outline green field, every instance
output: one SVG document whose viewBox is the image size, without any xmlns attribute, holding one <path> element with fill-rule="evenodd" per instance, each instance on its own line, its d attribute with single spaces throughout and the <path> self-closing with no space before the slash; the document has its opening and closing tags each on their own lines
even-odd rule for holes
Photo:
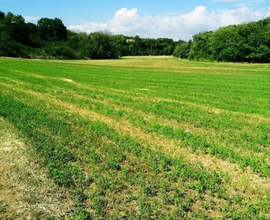
<svg viewBox="0 0 270 220">
<path fill-rule="evenodd" d="M 73 219 L 270 219 L 270 65 L 263 64 L 203 63 L 190 62 L 170 57 L 127 57 L 119 60 L 67 61 L 30 60 L 4 58 L 0 58 L 0 115 L 5 123 L 9 123 L 16 128 L 18 135 L 24 138 L 27 145 L 32 149 L 40 167 L 53 182 L 67 192 L 74 208 L 56 213 L 45 207 L 47 211 L 42 214 L 43 218 L 52 219 L 68 218 Z M 21 216 L 17 213 L 9 213 L 6 200 L 0 200 L 0 216 Z M 34 203 L 42 204 L 39 198 Z"/>
</svg>

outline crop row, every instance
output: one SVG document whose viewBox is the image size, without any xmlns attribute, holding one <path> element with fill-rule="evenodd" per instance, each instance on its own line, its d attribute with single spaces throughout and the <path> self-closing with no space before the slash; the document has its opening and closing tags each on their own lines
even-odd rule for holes
<svg viewBox="0 0 270 220">
<path fill-rule="evenodd" d="M 262 122 L 256 125 L 250 122 L 241 121 L 231 115 L 224 113 L 220 113 L 217 117 L 213 117 L 213 113 L 209 113 L 209 111 L 201 108 L 182 104 L 180 105 L 176 102 L 161 101 L 157 102 L 144 101 L 136 102 L 132 99 L 108 94 L 109 97 L 101 98 L 102 92 L 96 91 L 97 92 L 89 91 L 88 96 L 82 97 L 67 95 L 63 93 L 56 94 L 59 98 L 70 103 L 76 104 L 82 108 L 86 108 L 119 120 L 123 117 L 131 122 L 135 126 L 139 127 L 146 132 L 161 134 L 170 138 L 176 139 L 181 141 L 181 146 L 188 146 L 194 151 L 200 150 L 200 152 L 209 153 L 223 159 L 227 159 L 231 162 L 239 163 L 243 167 L 250 166 L 256 172 L 265 176 L 270 176 L 270 167 L 268 162 L 269 146 L 270 141 L 267 128 L 268 124 Z M 218 137 L 208 138 L 204 135 L 194 134 L 180 127 L 176 128 L 170 125 L 162 124 L 155 120 L 147 120 L 142 116 L 136 113 L 138 109 L 146 114 L 151 114 L 179 122 L 186 122 L 190 123 L 196 128 L 213 129 L 217 132 L 222 133 L 221 137 L 218 138 L 225 142 L 220 144 L 221 141 L 217 141 Z M 101 101 L 114 100 L 114 106 L 119 106 L 120 110 L 116 110 L 115 107 L 105 106 L 101 103 L 95 100 L 98 96 Z M 237 147 L 243 151 L 257 153 L 257 157 L 250 157 L 249 152 L 245 155 L 236 151 Z M 122 110 L 120 103 L 126 107 L 131 107 L 135 108 L 135 112 L 129 112 Z M 233 144 L 234 148 L 228 147 Z M 87 98 L 92 96 L 92 99 Z M 233 132 L 228 133 L 228 130 Z"/>
<path fill-rule="evenodd" d="M 228 145 L 239 143 L 238 147 L 243 146 L 243 142 L 247 142 L 250 146 L 247 148 L 254 147 L 258 150 L 262 147 L 266 149 L 269 144 L 268 132 L 267 128 L 270 122 L 261 121 L 260 123 L 254 123 L 255 117 L 250 123 L 248 118 L 241 115 L 233 115 L 226 112 L 222 112 L 218 114 L 211 112 L 207 109 L 203 109 L 199 106 L 193 106 L 188 104 L 164 100 L 159 101 L 137 100 L 122 94 L 118 95 L 111 94 L 111 91 L 106 92 L 98 90 L 78 88 L 77 86 L 65 84 L 59 80 L 49 81 L 42 80 L 38 82 L 33 82 L 31 83 L 40 85 L 35 89 L 40 92 L 50 93 L 55 96 L 56 92 L 58 97 L 62 99 L 72 99 L 69 101 L 76 101 L 80 105 L 85 105 L 92 104 L 97 111 L 99 111 L 105 107 L 97 101 L 101 100 L 115 106 L 124 107 L 123 110 L 118 111 L 115 115 L 119 115 L 126 114 L 125 108 L 131 108 L 135 111 L 141 111 L 146 114 L 152 114 L 171 120 L 181 123 L 188 123 L 197 128 L 202 128 L 208 130 L 214 130 L 220 134 L 232 132 L 229 134 L 231 138 L 220 137 L 227 141 L 231 141 L 225 144 Z M 72 92 L 64 93 L 65 89 L 73 90 L 78 94 L 84 95 L 84 100 L 78 98 L 78 96 L 72 97 Z M 27 87 L 33 90 L 33 84 Z M 46 87 L 42 87 L 43 84 L 46 84 Z M 110 107 L 106 106 L 106 110 Z M 242 120 L 238 120 L 240 116 Z"/>
<path fill-rule="evenodd" d="M 104 106 L 104 104 L 76 96 L 72 96 L 61 96 L 60 98 L 71 103 L 79 105 L 81 107 L 86 108 L 119 120 L 123 117 L 130 121 L 135 126 L 139 127 L 146 132 L 153 132 L 157 134 L 161 134 L 170 138 L 176 139 L 181 141 L 181 147 L 190 147 L 194 151 L 200 150 L 198 151 L 205 153 L 209 153 L 223 159 L 227 159 L 231 162 L 239 163 L 242 168 L 249 166 L 256 172 L 264 176 L 270 176 L 270 166 L 268 160 L 267 154 L 269 154 L 269 140 L 267 127 L 263 123 L 259 124 L 256 128 L 257 131 L 255 135 L 249 134 L 245 131 L 236 138 L 245 140 L 248 144 L 244 145 L 248 151 L 258 152 L 258 156 L 254 157 L 237 153 L 234 148 L 229 148 L 223 144 L 218 144 L 214 138 L 208 139 L 203 135 L 195 134 L 185 131 L 182 127 L 174 128 L 169 125 L 164 125 L 155 120 L 150 121 L 135 113 L 129 113 L 123 110 L 117 110 L 112 107 Z M 206 110 L 202 110 L 198 108 L 190 108 L 191 113 L 183 111 L 183 114 L 175 114 L 180 110 L 189 108 L 186 106 L 173 105 L 176 103 L 160 102 L 158 103 L 148 104 L 144 103 L 139 106 L 144 113 L 153 113 L 159 116 L 176 120 L 177 121 L 181 121 L 184 119 L 183 115 L 188 115 L 188 121 L 192 119 L 197 120 L 201 118 L 197 114 L 203 114 L 204 116 L 202 123 L 200 120 L 200 125 L 204 125 L 203 121 L 206 121 L 205 126 L 212 126 L 211 128 L 225 127 L 227 130 L 229 119 L 225 120 L 226 114 L 222 114 L 223 117 L 217 117 L 217 119 L 212 119 Z M 238 141 L 234 138 L 230 137 L 226 139 L 231 138 L 235 145 Z M 235 126 L 235 130 L 239 124 L 231 124 L 230 125 Z M 222 127 L 222 120 L 227 121 Z M 196 121 L 193 121 L 195 128 L 196 126 Z M 243 126 L 253 125 L 249 123 L 249 124 Z M 261 130 L 261 134 L 257 133 Z M 256 141 L 252 140 L 253 137 Z"/>
<path fill-rule="evenodd" d="M 13 122 L 29 139 L 36 148 L 43 160 L 43 164 L 47 167 L 49 176 L 56 182 L 72 189 L 76 186 L 75 195 L 79 205 L 76 216 L 88 216 L 88 211 L 94 217 L 100 217 L 111 216 L 112 209 L 115 217 L 123 210 L 123 201 L 130 210 L 125 210 L 125 215 L 136 216 L 142 218 L 149 218 L 154 216 L 158 218 L 165 218 L 167 214 L 177 218 L 190 216 L 203 218 L 206 214 L 202 211 L 195 213 L 192 208 L 198 200 L 202 200 L 207 194 L 214 198 L 209 205 L 207 199 L 204 204 L 205 208 L 216 207 L 215 198 L 226 200 L 228 204 L 219 211 L 228 217 L 262 215 L 258 210 L 268 211 L 266 203 L 270 201 L 266 199 L 255 205 L 252 201 L 244 201 L 250 206 L 255 206 L 253 212 L 247 209 L 242 212 L 230 207 L 234 203 L 243 199 L 236 200 L 229 196 L 224 187 L 223 176 L 214 171 L 208 173 L 202 166 L 189 164 L 184 158 L 173 158 L 166 156 L 159 150 L 153 151 L 148 147 L 142 145 L 139 141 L 128 136 L 122 136 L 102 122 L 93 122 L 78 115 L 69 114 L 55 107 L 48 109 L 48 105 L 38 100 L 33 101 L 30 106 L 26 105 L 7 96 L 1 96 L 1 110 L 0 114 Z M 19 99 L 29 100 L 30 96 L 12 93 Z M 158 205 L 163 204 L 162 209 L 166 206 L 167 213 L 162 213 Z M 118 206 L 112 207 L 109 203 L 118 201 Z M 134 201 L 139 210 L 134 209 L 132 205 Z M 90 203 L 90 211 L 85 206 Z M 116 200 L 117 194 L 122 201 Z M 97 190 L 90 190 L 96 185 Z M 121 197 L 122 194 L 131 196 Z M 174 212 L 170 211 L 173 207 Z"/>
<path fill-rule="evenodd" d="M 269 78 L 268 69 L 260 66 L 255 68 L 243 66 L 239 67 L 235 66 L 229 66 L 223 69 L 220 65 L 208 65 L 209 67 L 205 68 L 198 64 L 199 68 L 194 67 L 184 68 L 184 72 L 175 73 L 169 68 L 165 71 L 159 71 L 155 68 L 153 72 L 146 69 L 138 69 L 134 75 L 135 66 L 129 67 L 96 66 L 87 64 L 82 65 L 71 62 L 66 62 L 65 65 L 55 62 L 46 63 L 42 62 L 37 63 L 31 62 L 25 63 L 25 61 L 15 62 L 10 62 L 8 68 L 22 71 L 22 76 L 26 76 L 28 72 L 45 77 L 54 77 L 75 79 L 76 82 L 94 86 L 100 86 L 104 88 L 113 88 L 140 94 L 146 94 L 150 97 L 159 97 L 192 102 L 199 104 L 203 104 L 224 109 L 246 113 L 251 113 L 260 114 L 264 116 L 269 116 L 268 96 Z M 138 90 L 142 88 L 150 89 L 150 92 Z M 178 68 L 183 68 L 179 63 Z M 249 104 L 252 99 L 252 105 Z"/>
<path fill-rule="evenodd" d="M 244 169 L 249 166 L 260 175 L 269 177 L 269 125 L 267 103 L 259 102 L 258 97 L 265 101 L 267 92 L 262 82 L 267 75 L 259 73 L 263 78 L 259 79 L 252 71 L 242 74 L 246 75 L 246 84 L 238 89 L 238 76 L 213 75 L 206 78 L 194 73 L 178 75 L 174 73 L 165 74 L 160 71 L 153 72 L 139 69 L 136 76 L 134 69 L 73 64 L 68 62 L 64 65 L 56 62 L 51 62 L 47 65 L 31 61 L 5 62 L 0 71 L 0 114 L 10 121 L 25 135 L 40 157 L 41 165 L 47 168 L 49 177 L 58 184 L 67 188 L 73 196 L 78 208 L 68 213 L 68 217 L 80 219 L 117 219 L 121 218 L 134 219 L 177 219 L 194 218 L 269 219 L 270 190 L 253 190 L 254 196 L 230 185 L 232 181 L 227 173 L 205 168 L 198 162 L 190 162 L 180 154 L 171 155 L 156 142 L 144 141 L 131 133 L 139 130 L 150 137 L 176 141 L 172 149 L 185 148 L 200 155 L 209 154 L 240 165 Z M 254 94 L 254 109 L 249 109 L 247 105 L 250 92 L 257 90 L 259 94 Z M 119 132 L 112 123 L 106 123 L 106 119 L 111 119 L 131 132 Z M 101 116 L 100 121 L 94 120 L 91 113 Z M 241 94 L 246 87 L 251 89 L 246 95 Z M 231 95 L 225 103 L 220 98 Z M 243 113 L 257 113 L 258 118 Z M 216 112 L 215 107 L 223 107 L 220 111 Z M 191 131 L 186 129 L 185 125 L 192 127 Z M 225 85 L 230 89 L 226 94 Z M 250 82 L 256 78 L 254 85 Z M 238 93 L 240 97 L 238 104 L 237 101 Z M 218 93 L 212 93 L 216 88 Z M 229 80 L 224 84 L 223 79 Z M 228 110 L 240 111 L 235 113 Z"/>
</svg>

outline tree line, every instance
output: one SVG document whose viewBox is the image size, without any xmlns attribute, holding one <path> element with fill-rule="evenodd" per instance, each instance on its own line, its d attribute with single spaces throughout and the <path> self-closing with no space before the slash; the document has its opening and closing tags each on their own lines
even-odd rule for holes
<svg viewBox="0 0 270 220">
<path fill-rule="evenodd" d="M 270 63 L 270 17 L 269 17 L 257 22 L 251 22 L 238 25 L 232 25 L 221 28 L 213 32 L 204 32 L 194 35 L 192 41 L 184 42 L 177 45 L 174 51 L 174 56 L 187 59 L 201 61 L 205 60 L 210 61 L 241 62 L 262 63 Z"/>
<path fill-rule="evenodd" d="M 75 59 L 85 59 L 89 58 L 94 59 L 114 59 L 122 56 L 135 55 L 172 55 L 173 52 L 178 42 L 168 38 L 150 39 L 143 39 L 138 36 L 132 37 L 121 35 L 113 35 L 108 31 L 89 33 L 91 34 L 73 32 L 67 29 L 59 18 L 52 19 L 46 18 L 41 18 L 36 24 L 30 23 L 26 23 L 24 18 L 20 15 L 15 15 L 10 12 L 6 14 L 0 11 L 0 56 L 20 57 L 29 58 L 42 58 Z"/>
<path fill-rule="evenodd" d="M 249 62 L 266 63 L 270 63 L 270 18 L 266 18 L 257 22 L 252 22 L 239 25 L 232 25 L 213 31 L 202 32 L 194 35 L 192 40 L 186 41 L 181 40 L 177 41 L 167 38 L 161 38 L 155 39 L 125 36 L 123 35 L 113 35 L 108 31 L 88 33 L 78 33 L 67 29 L 59 18 L 50 19 L 48 18 L 41 18 L 36 24 L 30 23 L 26 23 L 24 18 L 20 15 L 15 15 L 10 12 L 6 13 L 0 11 L 0 56 L 31 58 L 81 59 L 115 59 L 123 56 L 158 55 L 172 55 L 184 59 L 203 61 Z"/>
</svg>

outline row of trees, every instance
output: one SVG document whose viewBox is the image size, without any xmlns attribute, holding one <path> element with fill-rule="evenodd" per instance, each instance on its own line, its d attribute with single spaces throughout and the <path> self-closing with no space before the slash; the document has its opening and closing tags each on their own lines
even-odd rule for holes
<svg viewBox="0 0 270 220">
<path fill-rule="evenodd" d="M 138 36 L 132 37 L 121 35 L 113 35 L 109 32 L 96 32 L 88 34 L 72 32 L 65 27 L 61 20 L 57 18 L 53 19 L 45 18 L 41 18 L 36 25 L 32 23 L 26 23 L 24 18 L 20 15 L 15 15 L 10 12 L 6 14 L 0 11 L 0 56 L 47 58 L 83 59 L 87 58 L 96 59 L 113 59 L 121 56 L 134 55 L 171 55 L 178 42 L 175 42 L 171 39 L 164 38 L 154 39 L 143 39 Z"/>
<path fill-rule="evenodd" d="M 193 40 L 186 42 L 181 40 L 177 42 L 167 38 L 151 39 L 143 39 L 138 36 L 132 37 L 121 35 L 113 35 L 109 32 L 95 32 L 90 34 L 73 32 L 67 29 L 60 19 L 41 18 L 36 25 L 32 23 L 26 23 L 24 19 L 21 15 L 15 15 L 10 12 L 6 14 L 0 11 L 0 56 L 6 56 L 36 58 L 53 58 L 76 59 L 84 59 L 88 58 L 95 59 L 114 59 L 122 56 L 135 55 L 173 55 L 184 59 L 197 60 L 204 60 L 238 62 L 251 62 L 270 63 L 270 18 L 263 19 L 261 21 L 238 25 L 233 25 L 221 28 L 214 32 L 205 32 L 199 33 L 193 36 Z"/>
<path fill-rule="evenodd" d="M 174 56 L 182 58 L 187 58 L 193 60 L 209 60 L 216 61 L 239 62 L 245 62 L 268 63 L 270 62 L 270 18 L 266 18 L 257 22 L 252 22 L 244 24 L 238 25 L 233 25 L 221 28 L 214 32 L 204 32 L 197 34 L 193 36 L 193 41 L 185 42 L 178 44 L 174 52 Z"/>
<path fill-rule="evenodd" d="M 77 33 L 68 31 L 68 39 L 67 43 L 68 47 L 77 52 L 77 55 L 81 58 L 85 57 L 101 59 L 104 58 L 117 58 L 122 56 L 155 55 L 172 55 L 175 48 L 178 42 L 176 42 L 171 39 L 164 38 L 154 39 L 143 39 L 138 36 L 132 37 L 121 35 L 113 35 L 109 32 L 95 32 L 88 35 L 85 33 Z"/>
</svg>

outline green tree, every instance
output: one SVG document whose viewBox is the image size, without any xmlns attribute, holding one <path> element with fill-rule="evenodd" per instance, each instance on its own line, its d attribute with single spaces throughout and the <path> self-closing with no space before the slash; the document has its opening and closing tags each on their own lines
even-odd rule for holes
<svg viewBox="0 0 270 220">
<path fill-rule="evenodd" d="M 201 59 L 222 61 L 237 62 L 261 62 L 266 63 L 270 62 L 270 51 L 269 47 L 270 43 L 270 18 L 266 18 L 257 22 L 253 22 L 237 25 L 232 25 L 218 29 L 218 30 L 212 33 L 207 32 L 201 33 L 194 35 L 192 44 L 189 55 L 189 59 L 203 60 Z M 178 54 L 185 49 L 178 46 L 175 52 L 178 56 Z"/>
<path fill-rule="evenodd" d="M 127 39 L 129 38 L 123 35 L 119 34 L 120 35 L 115 35 L 114 38 L 114 44 L 116 49 L 119 54 L 120 57 L 123 56 L 129 55 L 128 44 Z"/>
<path fill-rule="evenodd" d="M 112 34 L 108 32 L 103 32 L 99 31 L 101 32 L 96 32 L 89 34 L 88 39 L 89 37 L 88 46 L 87 44 L 88 52 L 88 57 L 92 59 L 113 59 L 118 58 L 119 54 L 116 49 L 114 42 L 114 38 Z"/>
<path fill-rule="evenodd" d="M 2 22 L 5 18 L 5 13 L 0 10 L 0 22 Z"/>
<path fill-rule="evenodd" d="M 181 41 L 178 42 L 176 47 L 173 53 L 174 56 L 179 58 L 186 59 L 189 57 L 190 47 L 191 49 L 192 42 L 191 40 L 187 41 L 189 42 Z"/>
<path fill-rule="evenodd" d="M 23 43 L 24 44 L 28 44 L 29 40 L 29 33 L 27 30 L 25 20 L 21 15 L 14 15 L 13 13 L 9 12 L 8 12 L 4 20 L 4 30 L 11 39 L 17 42 Z"/>
<path fill-rule="evenodd" d="M 213 32 L 203 32 L 193 36 L 193 42 L 191 46 L 189 55 L 189 59 L 202 60 L 212 60 L 212 54 L 209 45 Z"/>
<path fill-rule="evenodd" d="M 67 37 L 67 30 L 66 28 L 60 19 L 57 18 L 53 19 L 46 18 L 42 18 L 37 22 L 37 26 L 38 34 L 41 40 L 48 41 L 56 41 L 65 40 Z"/>
</svg>

